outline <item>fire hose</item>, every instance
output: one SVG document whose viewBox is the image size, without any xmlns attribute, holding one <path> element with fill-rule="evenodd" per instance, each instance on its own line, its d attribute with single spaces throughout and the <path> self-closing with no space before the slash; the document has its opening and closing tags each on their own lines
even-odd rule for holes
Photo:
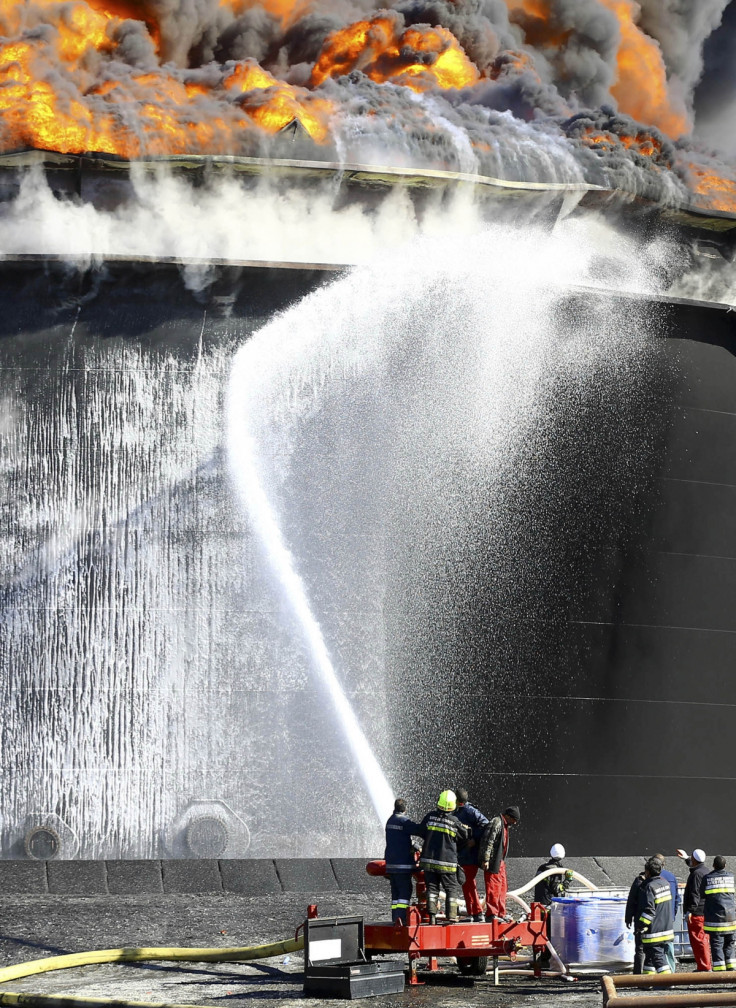
<svg viewBox="0 0 736 1008">
<path fill-rule="evenodd" d="M 0 983 L 61 969 L 96 964 L 111 963 L 163 961 L 188 962 L 238 962 L 267 958 L 301 950 L 304 942 L 302 937 L 261 945 L 231 948 L 146 947 L 99 950 L 56 956 L 14 965 L 0 969 Z M 65 995 L 42 995 L 31 993 L 0 992 L 0 1005 L 25 1005 L 34 1008 L 58 1008 L 61 1003 L 67 1008 L 96 1008 L 104 1008 L 196 1008 L 200 1006 L 106 998 L 72 997 Z"/>
<path fill-rule="evenodd" d="M 0 968 L 0 984 L 13 980 L 62 969 L 98 964 L 147 962 L 156 961 L 191 962 L 243 962 L 286 954 L 303 949 L 303 936 L 262 945 L 227 948 L 137 947 L 87 951 L 51 957 Z M 195 1005 L 182 1005 L 166 1002 L 143 1002 L 125 999 L 78 997 L 63 995 L 43 995 L 32 993 L 0 992 L 0 1005 L 23 1006 L 30 1008 L 58 1008 L 63 1002 L 64 1008 L 158 1008 L 202 1008 Z M 524 886 L 508 894 L 528 913 L 530 908 L 520 895 L 550 875 L 564 873 L 566 869 L 552 868 L 534 877 Z M 567 975 L 567 969 L 549 942 L 548 947 L 561 973 Z M 589 889 L 598 888 L 583 876 L 573 871 L 573 876 Z"/>
<path fill-rule="evenodd" d="M 598 890 L 597 886 L 585 877 L 573 870 L 557 867 L 546 870 L 536 876 L 525 885 L 513 891 L 508 892 L 507 896 L 520 905 L 527 913 L 531 913 L 531 908 L 525 901 L 521 899 L 521 895 L 546 878 L 556 874 L 567 874 L 568 872 L 590 890 Z M 570 979 L 569 971 L 559 956 L 551 942 L 547 941 L 547 947 L 560 975 Z M 531 973 L 534 971 L 526 971 L 512 967 L 500 971 L 520 974 Z"/>
</svg>

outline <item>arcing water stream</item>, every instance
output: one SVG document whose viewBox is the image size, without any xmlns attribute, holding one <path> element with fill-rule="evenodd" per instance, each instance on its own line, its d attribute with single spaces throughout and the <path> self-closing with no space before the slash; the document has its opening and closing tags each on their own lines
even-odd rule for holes
<svg viewBox="0 0 736 1008">
<path fill-rule="evenodd" d="M 392 792 L 373 749 L 377 746 L 399 792 L 405 791 L 409 768 L 391 765 L 392 734 L 402 731 L 396 704 L 409 716 L 416 689 L 429 698 L 444 691 L 441 679 L 417 667 L 412 652 L 413 622 L 424 622 L 438 568 L 455 562 L 451 550 L 472 551 L 479 547 L 494 566 L 497 603 L 503 608 L 522 581 L 533 587 L 534 572 L 520 568 L 514 544 L 519 512 L 531 505 L 518 495 L 534 486 L 539 459 L 552 450 L 560 428 L 597 382 L 627 383 L 652 354 L 657 309 L 650 310 L 650 325 L 623 307 L 614 315 L 604 297 L 589 289 L 582 310 L 570 317 L 571 292 L 583 285 L 605 285 L 645 294 L 651 282 L 626 243 L 611 232 L 570 225 L 553 234 L 501 226 L 455 235 L 453 240 L 417 242 L 398 257 L 358 270 L 313 293 L 262 329 L 234 355 L 227 396 L 227 445 L 231 474 L 269 563 L 308 644 L 319 689 L 323 687 L 380 820 L 390 808 Z M 361 700 L 369 730 L 361 728 L 341 681 L 360 697 L 360 666 L 375 656 L 349 652 L 355 668 L 335 666 L 314 597 L 320 600 L 335 631 L 334 611 L 357 581 L 361 610 L 376 610 L 386 641 L 380 688 Z M 433 746 L 458 735 L 455 727 L 440 722 L 425 724 L 426 751 L 414 754 L 418 764 L 431 763 Z M 404 643 L 403 655 L 387 627 L 398 623 Z M 318 508 L 304 507 L 307 496 L 319 493 Z M 331 571 L 357 567 L 341 582 Z M 395 693 L 397 671 L 406 688 Z M 332 595 L 322 583 L 328 571 Z M 356 549 L 362 534 L 371 541 Z M 448 656 L 437 655 L 439 670 Z"/>
</svg>

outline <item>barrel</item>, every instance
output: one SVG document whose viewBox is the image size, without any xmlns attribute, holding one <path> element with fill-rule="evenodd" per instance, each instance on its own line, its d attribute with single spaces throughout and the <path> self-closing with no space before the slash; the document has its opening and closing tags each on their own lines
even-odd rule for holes
<svg viewBox="0 0 736 1008">
<path fill-rule="evenodd" d="M 564 962 L 585 965 L 607 965 L 617 963 L 633 964 L 634 955 L 634 934 L 625 924 L 626 899 L 622 897 L 591 895 L 554 898 L 551 916 L 551 939 L 556 951 Z"/>
</svg>

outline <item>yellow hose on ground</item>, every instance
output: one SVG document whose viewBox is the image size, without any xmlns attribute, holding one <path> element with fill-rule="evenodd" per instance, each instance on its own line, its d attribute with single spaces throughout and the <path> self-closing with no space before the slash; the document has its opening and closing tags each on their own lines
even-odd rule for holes
<svg viewBox="0 0 736 1008">
<path fill-rule="evenodd" d="M 0 969 L 0 984 L 12 980 L 61 969 L 95 964 L 151 961 L 236 962 L 267 958 L 302 950 L 303 937 L 263 945 L 229 948 L 135 947 L 81 952 L 35 960 Z M 62 1003 L 68 1008 L 78 1005 L 83 1008 L 200 1008 L 193 1005 L 179 1005 L 163 1002 L 141 1002 L 122 999 L 75 997 L 64 995 L 41 995 L 32 993 L 0 992 L 0 1005 L 24 1005 L 30 1008 L 57 1008 Z"/>
</svg>

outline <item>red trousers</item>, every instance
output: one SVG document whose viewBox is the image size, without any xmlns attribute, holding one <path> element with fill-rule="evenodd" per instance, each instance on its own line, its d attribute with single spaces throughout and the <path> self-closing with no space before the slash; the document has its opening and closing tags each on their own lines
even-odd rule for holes
<svg viewBox="0 0 736 1008">
<path fill-rule="evenodd" d="M 506 869 L 505 862 L 502 862 L 498 874 L 485 873 L 486 889 L 486 915 L 492 915 L 498 917 L 506 916 L 506 895 L 508 891 Z"/>
<path fill-rule="evenodd" d="M 687 919 L 689 937 L 696 964 L 696 971 L 711 971 L 711 954 L 709 938 L 704 931 L 704 917 L 690 914 Z"/>
<path fill-rule="evenodd" d="M 466 905 L 467 912 L 473 916 L 480 915 L 482 911 L 477 888 L 476 880 L 476 876 L 479 869 L 478 865 L 462 865 L 465 876 L 465 881 L 462 887 Z M 485 889 L 487 895 L 490 876 L 489 872 L 484 872 Z"/>
</svg>

